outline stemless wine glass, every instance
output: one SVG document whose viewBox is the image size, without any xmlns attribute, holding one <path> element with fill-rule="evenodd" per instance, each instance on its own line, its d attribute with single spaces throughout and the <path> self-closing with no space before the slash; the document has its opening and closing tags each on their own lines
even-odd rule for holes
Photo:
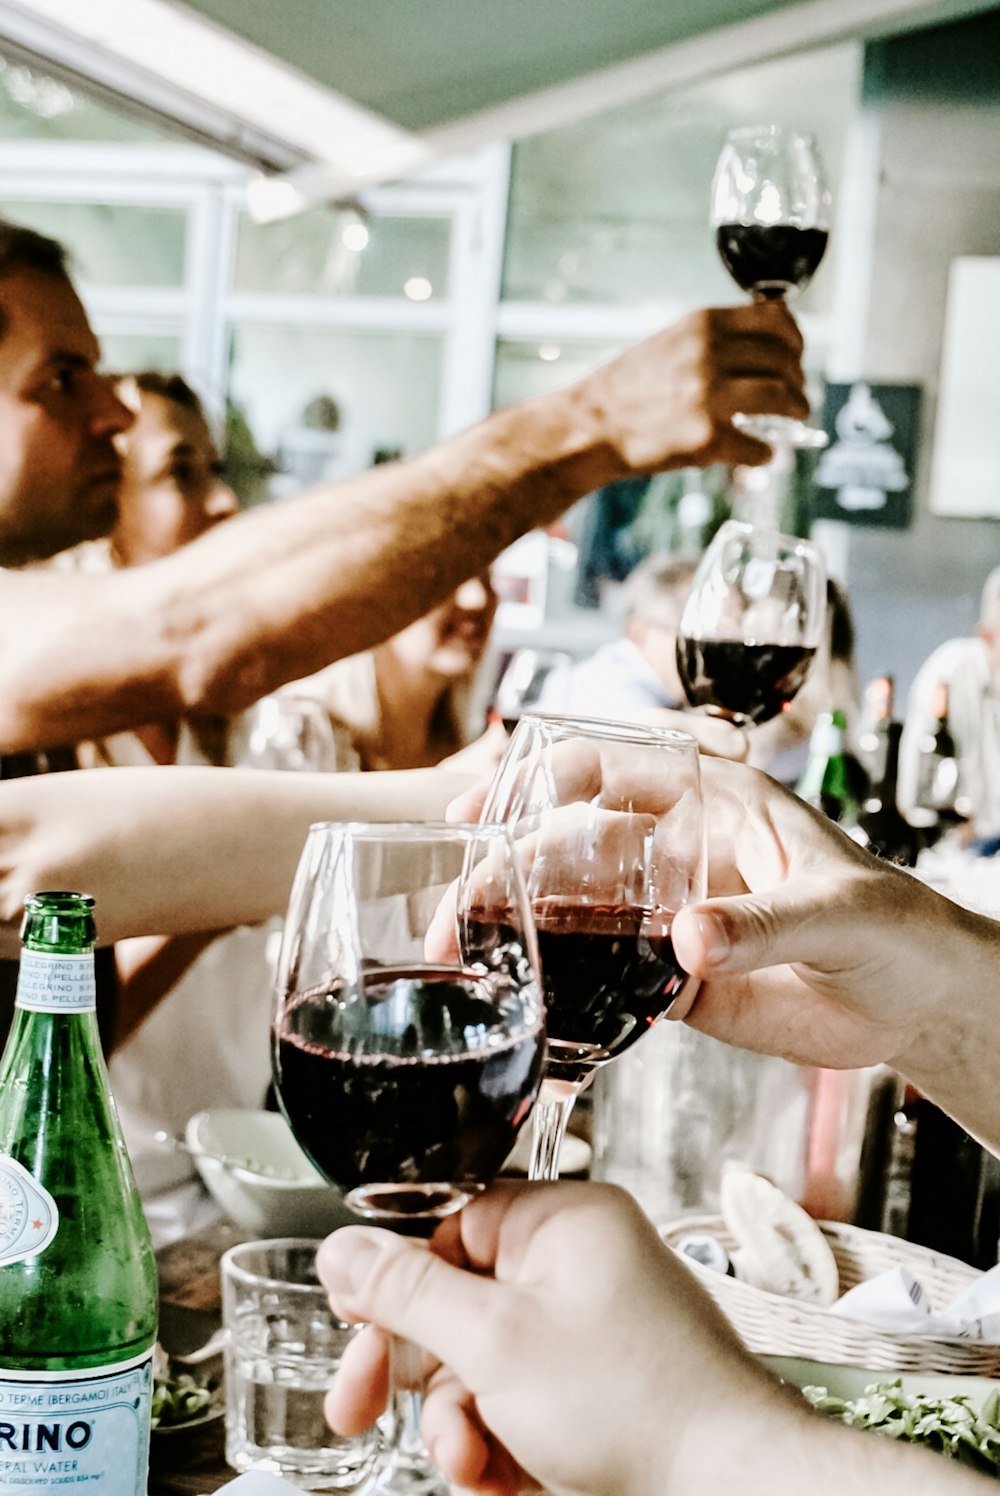
<svg viewBox="0 0 1000 1496">
<path fill-rule="evenodd" d="M 677 668 L 689 703 L 742 726 L 761 723 L 781 713 L 802 686 L 822 637 L 826 614 L 826 578 L 822 554 L 811 542 L 737 521 L 727 521 L 718 531 L 698 566 L 682 615 L 677 640 Z"/>
<path fill-rule="evenodd" d="M 536 941 L 526 892 L 508 832 L 499 826 L 323 823 L 311 827 L 293 884 L 278 967 L 272 1055 L 277 1099 L 299 1143 L 322 1173 L 345 1192 L 348 1205 L 381 1224 L 429 1236 L 440 1218 L 458 1209 L 498 1172 L 535 1100 L 543 1065 L 544 1033 Z M 406 1347 L 393 1346 L 393 1444 L 378 1490 L 416 1492 L 441 1485 L 419 1440 L 419 1380 Z"/>
<path fill-rule="evenodd" d="M 728 134 L 717 164 L 711 191 L 711 223 L 715 230 L 717 250 L 727 271 L 742 289 L 751 293 L 755 300 L 777 300 L 795 296 L 807 286 L 822 259 L 828 241 L 831 201 L 817 147 L 812 137 L 771 125 L 735 129 Z M 827 445 L 826 433 L 803 422 L 775 414 L 736 414 L 734 425 L 772 444 L 816 449 Z"/>
<path fill-rule="evenodd" d="M 669 1008 L 690 979 L 674 958 L 670 932 L 673 917 L 682 906 L 705 896 L 705 839 L 697 744 L 687 733 L 614 721 L 528 715 L 519 722 L 484 805 L 483 820 L 507 823 L 522 861 L 538 938 L 548 1037 L 545 1077 L 534 1115 L 531 1178 L 557 1178 L 559 1152 L 573 1103 L 600 1067 L 642 1037 Z"/>
</svg>

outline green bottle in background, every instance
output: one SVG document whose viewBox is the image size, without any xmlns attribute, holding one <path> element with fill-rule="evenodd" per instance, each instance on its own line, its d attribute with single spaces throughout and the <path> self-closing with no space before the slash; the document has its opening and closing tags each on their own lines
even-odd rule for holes
<svg viewBox="0 0 1000 1496">
<path fill-rule="evenodd" d="M 800 797 L 849 830 L 857 827 L 860 796 L 855 791 L 845 743 L 846 717 L 841 709 L 821 714 L 811 734 L 808 761 L 796 791 Z"/>
<path fill-rule="evenodd" d="M 111 1094 L 97 1029 L 95 1006 L 93 898 L 75 892 L 33 894 L 26 902 L 15 1016 L 0 1064 L 0 1496 L 22 1496 L 82 1485 L 94 1496 L 143 1496 L 147 1479 L 153 1351 L 157 1316 L 156 1270 L 152 1247 Z"/>
</svg>

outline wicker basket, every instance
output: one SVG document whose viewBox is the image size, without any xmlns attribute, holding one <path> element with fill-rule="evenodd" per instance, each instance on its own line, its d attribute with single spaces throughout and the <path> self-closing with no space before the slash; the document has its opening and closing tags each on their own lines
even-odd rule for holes
<svg viewBox="0 0 1000 1496">
<path fill-rule="evenodd" d="M 1000 1378 L 1000 1345 L 956 1339 L 897 1335 L 834 1315 L 823 1308 L 761 1290 L 707 1268 L 685 1255 L 684 1261 L 711 1294 L 748 1348 L 757 1354 L 792 1357 L 893 1373 L 940 1373 Z M 905 1265 L 926 1289 L 934 1313 L 944 1309 L 981 1274 L 964 1263 L 893 1237 L 839 1223 L 824 1222 L 820 1224 L 838 1265 L 841 1292 L 888 1269 Z M 711 1235 L 731 1254 L 738 1245 L 719 1217 L 688 1217 L 660 1229 L 663 1239 L 673 1248 L 685 1235 Z"/>
</svg>

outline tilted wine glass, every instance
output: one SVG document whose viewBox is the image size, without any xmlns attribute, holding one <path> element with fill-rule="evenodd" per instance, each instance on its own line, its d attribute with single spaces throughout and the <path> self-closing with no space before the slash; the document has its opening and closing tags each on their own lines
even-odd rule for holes
<svg viewBox="0 0 1000 1496">
<path fill-rule="evenodd" d="M 738 521 L 727 521 L 719 530 L 699 563 L 682 613 L 677 640 L 677 667 L 688 702 L 742 726 L 755 725 L 776 716 L 789 704 L 803 684 L 823 635 L 826 617 L 826 575 L 822 554 L 811 542 Z"/>
<path fill-rule="evenodd" d="M 533 1121 L 531 1178 L 557 1178 L 559 1151 L 573 1103 L 600 1067 L 639 1039 L 670 1007 L 690 979 L 675 960 L 670 934 L 672 918 L 683 905 L 705 894 L 704 822 L 697 745 L 687 733 L 629 723 L 528 715 L 519 722 L 484 805 L 483 819 L 509 825 L 522 863 L 538 937 L 548 1037 L 545 1077 Z"/>
<path fill-rule="evenodd" d="M 425 1235 L 491 1180 L 506 1158 L 538 1091 L 545 1051 L 536 939 L 524 885 L 508 832 L 499 826 L 324 823 L 311 827 L 294 880 L 278 966 L 272 1053 L 277 1099 L 300 1145 L 323 1174 L 344 1191 L 349 1206 L 378 1223 Z M 419 1439 L 419 1381 L 408 1346 L 393 1344 L 394 1441 L 379 1491 L 414 1492 L 440 1486 Z"/>
<path fill-rule="evenodd" d="M 728 135 L 719 158 L 712 183 L 710 217 L 720 258 L 732 278 L 756 300 L 786 300 L 805 290 L 822 259 L 828 242 L 831 201 L 819 153 L 813 138 L 772 124 L 733 130 Z M 773 445 L 819 449 L 827 444 L 826 433 L 801 421 L 775 414 L 738 414 L 733 418 L 737 427 Z"/>
</svg>

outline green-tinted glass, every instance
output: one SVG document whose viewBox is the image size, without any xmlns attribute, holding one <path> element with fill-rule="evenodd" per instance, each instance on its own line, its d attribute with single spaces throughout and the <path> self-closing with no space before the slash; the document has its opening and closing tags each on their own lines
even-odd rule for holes
<svg viewBox="0 0 1000 1496">
<path fill-rule="evenodd" d="M 0 1416 L 15 1426 L 16 1448 L 78 1450 L 80 1475 L 105 1496 L 123 1496 L 145 1488 L 149 1425 L 150 1355 L 156 1332 L 156 1273 L 152 1247 L 108 1083 L 93 1003 L 94 901 L 87 895 L 59 892 L 34 895 L 27 900 L 16 1014 L 0 1066 Z M 32 1491 L 48 1492 L 57 1462 L 28 1469 L 39 1476 Z M 81 1409 L 69 1424 L 65 1407 Z M 63 1386 L 76 1392 L 61 1402 Z"/>
</svg>

